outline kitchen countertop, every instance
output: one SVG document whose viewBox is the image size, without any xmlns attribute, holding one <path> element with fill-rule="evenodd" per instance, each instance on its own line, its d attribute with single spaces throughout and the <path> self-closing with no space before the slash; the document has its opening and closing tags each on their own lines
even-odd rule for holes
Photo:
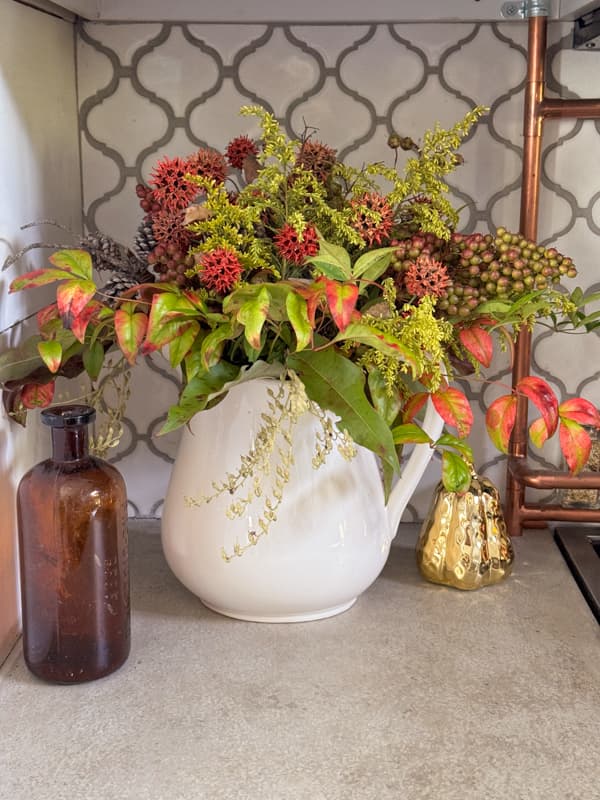
<svg viewBox="0 0 600 800">
<path fill-rule="evenodd" d="M 438 800 L 590 800 L 599 796 L 600 730 L 600 628 L 579 592 L 548 531 L 532 531 L 515 540 L 516 559 L 513 575 L 502 584 L 469 593 L 425 583 L 414 565 L 415 526 L 402 526 L 382 575 L 349 612 L 334 618 L 309 623 L 274 625 L 238 622 L 208 610 L 171 575 L 162 555 L 156 521 L 131 523 L 132 652 L 124 668 L 99 682 L 67 687 L 46 685 L 28 673 L 18 644 L 0 671 L 0 800 Z"/>
</svg>

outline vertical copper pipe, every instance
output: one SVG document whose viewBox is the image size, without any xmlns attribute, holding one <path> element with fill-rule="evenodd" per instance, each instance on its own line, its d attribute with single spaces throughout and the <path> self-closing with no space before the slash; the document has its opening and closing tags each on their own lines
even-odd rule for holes
<svg viewBox="0 0 600 800">
<path fill-rule="evenodd" d="M 528 61 L 524 108 L 524 133 L 520 222 L 520 231 L 527 238 L 535 241 L 537 237 L 543 120 L 541 109 L 544 92 L 547 28 L 547 20 L 545 16 L 530 17 L 528 24 Z M 507 471 L 505 514 L 510 535 L 521 535 L 520 509 L 524 505 L 525 489 L 511 472 Z M 510 456 L 525 457 L 527 453 L 527 398 L 519 398 L 515 425 L 509 449 Z M 523 327 L 519 334 L 512 374 L 513 387 L 522 378 L 529 374 L 531 355 L 531 333 Z"/>
</svg>

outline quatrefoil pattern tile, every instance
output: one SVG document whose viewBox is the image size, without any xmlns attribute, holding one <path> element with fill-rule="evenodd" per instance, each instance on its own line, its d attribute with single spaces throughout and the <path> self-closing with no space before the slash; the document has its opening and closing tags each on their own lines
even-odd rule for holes
<svg viewBox="0 0 600 800">
<path fill-rule="evenodd" d="M 268 25 L 132 24 L 85 24 L 78 29 L 78 75 L 85 224 L 130 244 L 141 216 L 134 190 L 136 181 L 146 180 L 158 157 L 182 155 L 204 144 L 221 150 L 234 135 L 258 131 L 236 113 L 242 104 L 259 103 L 274 113 L 290 135 L 299 135 L 306 123 L 318 129 L 319 138 L 337 147 L 342 158 L 355 165 L 374 160 L 391 160 L 386 141 L 391 130 L 416 137 L 436 121 L 449 126 L 475 104 L 488 105 L 491 111 L 463 147 L 465 165 L 452 177 L 450 192 L 460 207 L 463 231 L 486 230 L 501 224 L 518 228 L 523 96 L 526 62 L 526 26 L 521 23 L 487 24 L 371 24 L 287 25 L 274 22 Z M 539 237 L 575 257 L 582 288 L 600 288 L 596 254 L 600 229 L 600 193 L 595 166 L 600 152 L 600 125 L 591 122 L 563 121 L 546 124 Z M 178 436 L 157 437 L 165 409 L 177 396 L 178 380 L 160 356 L 136 368 L 134 398 L 128 410 L 125 437 L 115 459 L 127 480 L 133 515 L 159 516 Z M 600 403 L 600 342 L 593 336 L 584 340 L 541 332 L 534 342 L 533 367 L 561 393 L 578 393 Z M 549 91 L 563 97 L 596 95 L 597 54 L 570 50 L 570 26 L 552 23 L 549 52 Z M 483 436 L 484 408 L 510 379 L 507 356 L 499 353 L 483 384 L 462 382 L 477 412 L 473 439 L 478 467 L 504 488 L 504 461 Z M 405 516 L 405 521 L 422 519 L 439 476 L 439 464 L 433 462 Z M 558 464 L 558 446 L 531 455 L 541 464 Z"/>
</svg>

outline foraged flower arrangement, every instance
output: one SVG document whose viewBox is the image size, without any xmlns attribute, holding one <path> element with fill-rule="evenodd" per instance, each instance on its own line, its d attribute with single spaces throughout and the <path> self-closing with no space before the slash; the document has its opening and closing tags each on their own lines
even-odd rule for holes
<svg viewBox="0 0 600 800">
<path fill-rule="evenodd" d="M 476 108 L 448 131 L 437 125 L 419 143 L 393 134 L 387 144 L 411 152 L 402 170 L 377 162 L 358 169 L 338 161 L 336 151 L 307 129 L 299 140 L 288 139 L 273 116 L 260 107 L 244 107 L 240 113 L 259 119 L 263 134 L 257 142 L 242 134 L 229 143 L 224 154 L 203 147 L 187 158 L 160 159 L 146 185 L 137 185 L 138 200 L 145 215 L 131 250 L 95 232 L 51 255 L 49 268 L 32 271 L 12 281 L 11 292 L 57 282 L 56 302 L 38 312 L 38 334 L 0 356 L 0 372 L 7 408 L 19 420 L 27 409 L 52 404 L 56 376 L 72 377 L 85 370 L 97 393 L 101 375 L 124 375 L 139 357 L 163 350 L 182 375 L 180 401 L 168 410 L 163 433 L 186 424 L 194 415 L 216 404 L 234 383 L 268 375 L 301 386 L 310 405 L 331 411 L 337 417 L 341 445 L 347 448 L 349 438 L 380 456 L 387 488 L 400 468 L 399 455 L 404 444 L 428 442 L 441 451 L 442 478 L 448 491 L 465 491 L 470 481 L 472 451 L 466 441 L 474 419 L 468 398 L 451 380 L 490 365 L 496 333 L 508 352 L 519 327 L 541 321 L 557 329 L 586 331 L 598 324 L 594 315 L 586 316 L 582 291 L 565 292 L 559 281 L 577 276 L 571 259 L 502 229 L 486 234 L 457 232 L 458 215 L 447 196 L 446 176 L 460 165 L 459 144 L 486 109 Z M 491 442 L 506 453 L 520 393 L 541 412 L 530 428 L 531 440 L 539 447 L 557 431 L 568 468 L 576 473 L 588 459 L 590 440 L 582 425 L 600 426 L 600 414 L 590 402 L 576 397 L 559 403 L 548 383 L 532 375 L 488 406 L 486 423 Z M 429 398 L 449 429 L 433 442 L 419 424 L 419 415 Z M 92 269 L 112 272 L 107 283 L 96 282 Z"/>
</svg>

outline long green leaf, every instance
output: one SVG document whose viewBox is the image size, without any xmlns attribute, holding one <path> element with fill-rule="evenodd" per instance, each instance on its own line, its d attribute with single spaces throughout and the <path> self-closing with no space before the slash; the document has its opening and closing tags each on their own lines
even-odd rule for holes
<svg viewBox="0 0 600 800">
<path fill-rule="evenodd" d="M 386 355 L 409 364 L 415 377 L 418 366 L 418 359 L 415 353 L 398 339 L 391 335 L 361 322 L 350 322 L 346 328 L 335 337 L 334 342 L 348 340 L 368 345 L 382 352 Z"/>
<path fill-rule="evenodd" d="M 338 428 L 347 430 L 356 443 L 374 451 L 397 474 L 399 470 L 399 464 L 391 431 L 386 423 L 369 402 L 365 394 L 365 375 L 360 367 L 330 348 L 322 351 L 305 350 L 288 357 L 288 364 L 302 379 L 309 397 L 323 408 L 327 409 L 340 417 Z"/>
</svg>

